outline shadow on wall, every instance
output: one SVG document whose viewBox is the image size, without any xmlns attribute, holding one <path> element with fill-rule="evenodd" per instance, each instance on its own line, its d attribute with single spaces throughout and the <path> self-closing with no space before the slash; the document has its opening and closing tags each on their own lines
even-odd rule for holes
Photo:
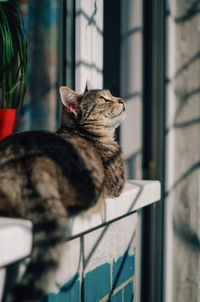
<svg viewBox="0 0 200 302">
<path fill-rule="evenodd" d="M 181 23 L 185 22 L 189 20 L 196 15 L 200 13 L 200 4 L 199 0 L 195 0 L 197 1 L 194 1 L 190 7 L 186 12 L 186 13 L 181 16 L 177 17 L 176 19 L 175 17 L 175 23 Z"/>
<path fill-rule="evenodd" d="M 168 27 L 167 46 L 169 75 L 176 68 L 171 78 L 166 81 L 167 87 L 168 96 L 166 101 L 167 107 L 167 122 L 171 124 L 166 128 L 165 134 L 167 145 L 166 173 L 168 178 L 166 182 L 167 189 L 165 193 L 167 221 L 166 232 L 166 269 L 166 299 L 172 301 L 197 301 L 199 297 L 199 288 L 200 272 L 199 267 L 200 235 L 199 231 L 200 211 L 199 197 L 200 145 L 200 138 L 199 134 L 200 126 L 200 109 L 199 105 L 200 87 L 199 77 L 200 57 L 199 34 L 200 8 L 200 1 L 196 0 L 188 1 L 177 0 L 175 1 L 169 1 Z"/>
</svg>

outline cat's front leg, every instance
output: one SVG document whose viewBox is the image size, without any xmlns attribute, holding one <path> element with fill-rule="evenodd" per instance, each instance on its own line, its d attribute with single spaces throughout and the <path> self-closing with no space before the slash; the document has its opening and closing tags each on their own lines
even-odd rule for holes
<svg viewBox="0 0 200 302">
<path fill-rule="evenodd" d="M 106 197 L 118 197 L 121 193 L 124 187 L 125 181 L 125 177 L 124 168 L 121 150 L 119 146 L 116 151 L 104 161 L 105 177 L 105 182 L 104 180 L 105 185 Z"/>
</svg>

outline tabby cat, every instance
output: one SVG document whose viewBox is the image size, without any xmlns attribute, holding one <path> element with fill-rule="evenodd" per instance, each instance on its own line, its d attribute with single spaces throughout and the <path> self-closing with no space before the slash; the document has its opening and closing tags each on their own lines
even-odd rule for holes
<svg viewBox="0 0 200 302">
<path fill-rule="evenodd" d="M 124 171 L 120 146 L 114 140 L 114 131 L 125 116 L 125 105 L 123 99 L 112 96 L 108 90 L 89 90 L 80 95 L 67 87 L 60 87 L 60 94 L 63 105 L 63 110 L 60 129 L 55 133 L 44 131 L 33 131 L 16 134 L 8 137 L 0 143 L 0 216 L 17 217 L 33 220 L 34 226 L 34 239 L 31 260 L 24 275 L 21 280 L 5 298 L 6 302 L 34 301 L 41 298 L 48 290 L 48 286 L 58 266 L 63 243 L 66 239 L 66 223 L 69 216 L 81 210 L 87 209 L 107 197 L 118 197 L 124 187 Z"/>
</svg>

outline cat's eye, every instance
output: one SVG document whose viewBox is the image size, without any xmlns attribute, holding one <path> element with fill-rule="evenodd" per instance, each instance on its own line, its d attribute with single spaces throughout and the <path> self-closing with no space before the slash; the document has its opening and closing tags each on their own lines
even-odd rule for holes
<svg viewBox="0 0 200 302">
<path fill-rule="evenodd" d="M 98 99 L 99 101 L 104 102 L 109 102 L 111 100 L 104 98 L 106 97 L 100 96 Z"/>
</svg>

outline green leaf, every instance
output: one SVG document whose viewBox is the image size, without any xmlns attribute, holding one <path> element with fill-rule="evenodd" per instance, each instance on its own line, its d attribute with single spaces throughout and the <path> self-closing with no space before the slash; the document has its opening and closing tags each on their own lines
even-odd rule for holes
<svg viewBox="0 0 200 302">
<path fill-rule="evenodd" d="M 21 105 L 22 105 L 26 89 L 27 83 L 28 64 L 27 63 L 27 42 L 25 38 L 23 18 L 21 12 L 20 8 L 15 0 L 6 1 L 4 0 L 0 0 L 0 67 L 0 86 L 2 89 L 2 102 L 3 108 L 16 108 Z"/>
</svg>

